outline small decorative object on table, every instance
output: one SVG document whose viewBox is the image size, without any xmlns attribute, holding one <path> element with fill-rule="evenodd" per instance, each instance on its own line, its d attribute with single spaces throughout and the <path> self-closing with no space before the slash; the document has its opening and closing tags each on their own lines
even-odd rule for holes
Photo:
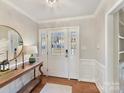
<svg viewBox="0 0 124 93">
<path fill-rule="evenodd" d="M 31 64 L 36 62 L 36 58 L 35 58 L 34 54 L 37 54 L 38 53 L 37 48 L 37 46 L 25 46 L 24 49 L 25 54 L 30 54 L 31 56 L 29 58 L 29 63 Z"/>
<path fill-rule="evenodd" d="M 15 65 L 15 70 L 19 69 L 18 68 L 17 59 L 17 49 L 15 47 L 14 51 L 14 55 Z"/>
<path fill-rule="evenodd" d="M 9 70 L 9 61 L 8 60 L 4 60 L 4 61 L 0 63 L 0 71 L 3 72 Z"/>
<path fill-rule="evenodd" d="M 35 63 L 36 61 L 35 57 L 34 57 L 32 53 L 29 59 L 30 64 L 31 63 Z"/>
</svg>

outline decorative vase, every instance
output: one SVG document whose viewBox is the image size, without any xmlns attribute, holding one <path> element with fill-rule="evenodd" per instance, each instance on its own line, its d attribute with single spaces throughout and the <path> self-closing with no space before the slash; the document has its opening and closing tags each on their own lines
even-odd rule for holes
<svg viewBox="0 0 124 93">
<path fill-rule="evenodd" d="M 34 56 L 33 55 L 32 53 L 29 59 L 29 63 L 32 64 L 36 62 L 36 60 Z"/>
</svg>

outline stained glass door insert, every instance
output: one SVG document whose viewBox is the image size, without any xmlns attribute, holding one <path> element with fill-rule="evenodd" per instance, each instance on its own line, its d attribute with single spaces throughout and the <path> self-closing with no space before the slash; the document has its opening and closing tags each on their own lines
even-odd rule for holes
<svg viewBox="0 0 124 93">
<path fill-rule="evenodd" d="M 71 43 L 70 41 L 71 45 L 71 55 L 75 55 L 75 51 L 77 47 L 77 33 L 75 32 L 71 32 L 71 37 L 70 35 L 71 39 Z"/>
<path fill-rule="evenodd" d="M 42 32 L 41 35 L 41 47 L 40 45 L 41 49 L 42 55 L 47 53 L 47 33 L 46 32 Z"/>
<path fill-rule="evenodd" d="M 52 32 L 51 35 L 51 48 L 52 52 L 51 50 L 52 53 L 50 54 L 55 55 L 63 55 L 65 53 L 64 48 L 64 32 Z"/>
</svg>

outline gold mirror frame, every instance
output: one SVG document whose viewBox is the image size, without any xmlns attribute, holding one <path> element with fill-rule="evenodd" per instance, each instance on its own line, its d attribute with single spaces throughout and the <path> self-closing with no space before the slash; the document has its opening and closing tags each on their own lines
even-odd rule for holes
<svg viewBox="0 0 124 93">
<path fill-rule="evenodd" d="M 16 32 L 20 37 L 22 41 L 22 51 L 21 49 L 20 53 L 17 53 L 19 54 L 15 57 L 11 59 L 7 59 L 10 61 L 12 61 L 16 58 L 20 56 L 23 50 L 23 39 L 19 32 L 13 28 L 9 26 L 5 25 L 0 25 L 1 26 L 9 28 Z"/>
</svg>

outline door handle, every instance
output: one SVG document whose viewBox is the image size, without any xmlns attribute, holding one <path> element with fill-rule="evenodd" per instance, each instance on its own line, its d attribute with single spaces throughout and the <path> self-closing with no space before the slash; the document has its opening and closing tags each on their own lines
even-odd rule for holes
<svg viewBox="0 0 124 93">
<path fill-rule="evenodd" d="M 68 57 L 68 49 L 67 48 L 65 52 L 66 52 L 65 58 L 66 57 Z"/>
</svg>

